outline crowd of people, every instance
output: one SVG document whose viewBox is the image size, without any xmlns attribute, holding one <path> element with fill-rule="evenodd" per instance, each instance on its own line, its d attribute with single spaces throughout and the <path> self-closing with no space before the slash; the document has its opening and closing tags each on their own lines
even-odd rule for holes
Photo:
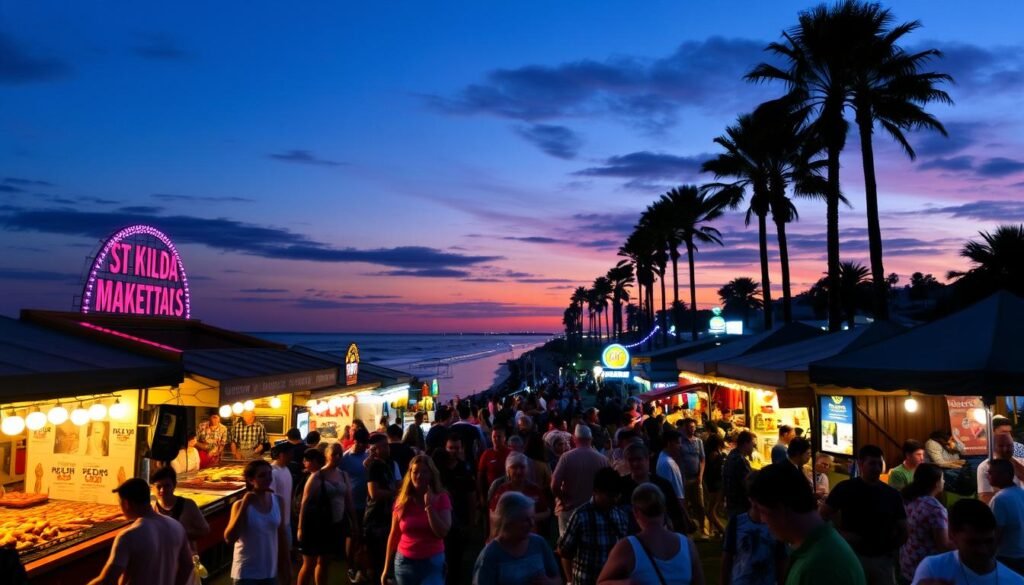
<svg viewBox="0 0 1024 585">
<path fill-rule="evenodd" d="M 947 509 L 941 500 L 949 471 L 961 475 L 968 466 L 953 456 L 949 437 L 937 432 L 924 444 L 908 440 L 902 461 L 883 479 L 883 450 L 868 444 L 859 449 L 852 478 L 829 486 L 830 455 L 819 454 L 812 462 L 811 443 L 795 429 L 782 426 L 769 461 L 757 461 L 757 435 L 735 424 L 727 411 L 717 422 L 678 417 L 673 422 L 634 399 L 599 394 L 596 401 L 580 399 L 595 390 L 551 383 L 538 392 L 489 397 L 486 401 L 457 400 L 438 408 L 428 428 L 421 412 L 407 429 L 382 421 L 372 431 L 356 419 L 335 443 L 291 428 L 286 440 L 270 448 L 271 462 L 255 458 L 244 467 L 248 491 L 232 507 L 224 538 L 233 547 L 231 578 L 239 585 L 291 584 L 295 566 L 298 585 L 324 585 L 341 582 L 410 585 L 591 585 L 628 584 L 678 585 L 706 583 L 696 541 L 722 540 L 722 561 L 718 578 L 723 585 L 845 585 L 1021 583 L 1024 566 L 1024 463 L 1005 423 L 996 421 L 994 457 L 977 465 L 979 499 L 963 498 Z M 150 506 L 148 486 L 141 480 L 129 480 L 118 489 L 125 515 L 135 523 L 116 539 L 109 563 L 95 583 L 113 583 L 124 573 L 127 582 L 187 583 L 196 578 L 195 540 L 210 530 L 193 502 L 174 495 L 175 468 L 168 466 L 154 475 L 158 501 Z M 252 420 L 228 434 L 213 416 L 189 442 L 206 464 L 230 449 L 262 450 L 265 437 Z M 330 573 L 335 559 L 345 560 L 346 577 Z M 165 577 L 153 578 L 156 566 L 168 568 Z"/>
</svg>

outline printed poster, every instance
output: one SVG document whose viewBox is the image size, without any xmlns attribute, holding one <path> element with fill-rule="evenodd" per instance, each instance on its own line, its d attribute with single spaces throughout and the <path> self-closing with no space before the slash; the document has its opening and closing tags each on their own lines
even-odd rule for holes
<svg viewBox="0 0 1024 585">
<path fill-rule="evenodd" d="M 309 431 L 319 431 L 322 441 L 329 442 L 334 442 L 341 439 L 345 428 L 351 425 L 353 420 L 354 404 L 347 402 L 336 408 L 330 407 L 325 411 L 319 414 L 309 412 Z M 365 421 L 368 427 L 375 427 L 375 421 Z"/>
<path fill-rule="evenodd" d="M 854 452 L 854 398 L 847 396 L 820 396 L 821 428 L 821 447 L 822 451 L 838 455 L 852 456 Z"/>
<path fill-rule="evenodd" d="M 118 505 L 118 496 L 110 492 L 128 478 L 133 477 L 136 449 L 138 402 L 138 391 L 122 391 L 117 393 L 120 401 L 126 408 L 127 414 L 122 420 L 112 420 L 109 415 L 102 420 L 89 422 L 81 426 L 75 425 L 70 419 L 59 425 L 48 422 L 38 431 L 28 431 L 25 489 L 29 493 L 43 493 L 54 499 Z M 77 407 L 77 402 L 63 402 L 62 405 L 70 411 Z"/>
<path fill-rule="evenodd" d="M 955 439 L 964 446 L 964 455 L 987 455 L 988 451 L 986 432 L 987 422 L 985 410 L 981 397 L 969 396 L 946 396 L 950 420 L 951 431 Z"/>
</svg>

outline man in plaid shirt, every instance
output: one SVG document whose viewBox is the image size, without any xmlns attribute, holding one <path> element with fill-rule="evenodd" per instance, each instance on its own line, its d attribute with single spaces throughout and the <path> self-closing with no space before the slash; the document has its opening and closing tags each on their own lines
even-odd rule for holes
<svg viewBox="0 0 1024 585">
<path fill-rule="evenodd" d="M 593 497 L 574 511 L 557 545 L 565 573 L 571 577 L 570 585 L 596 585 L 599 574 L 611 550 L 617 541 L 628 536 L 629 524 L 625 511 L 616 505 L 619 496 L 621 479 L 615 470 L 609 467 L 599 470 L 594 477 Z"/>
<path fill-rule="evenodd" d="M 228 440 L 230 444 L 232 456 L 236 459 L 257 457 L 262 454 L 265 444 L 269 441 L 265 428 L 260 422 L 256 421 L 254 411 L 245 411 L 242 415 L 242 421 L 234 423 L 231 427 Z"/>
</svg>

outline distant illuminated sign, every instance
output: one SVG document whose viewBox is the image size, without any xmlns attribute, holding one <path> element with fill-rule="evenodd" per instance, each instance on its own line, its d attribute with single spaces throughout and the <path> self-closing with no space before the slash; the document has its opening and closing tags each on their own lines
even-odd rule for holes
<svg viewBox="0 0 1024 585">
<path fill-rule="evenodd" d="M 190 318 L 190 296 L 188 280 L 180 256 L 172 241 L 158 229 L 144 225 L 135 225 L 118 231 L 107 239 L 96 254 L 84 285 L 80 309 L 82 313 L 107 313 Z"/>
<path fill-rule="evenodd" d="M 627 348 L 620 344 L 611 344 L 603 350 L 601 358 L 602 363 L 606 369 L 615 370 L 622 370 L 627 368 L 630 363 L 630 355 Z"/>
<path fill-rule="evenodd" d="M 723 309 L 716 307 L 712 309 L 713 316 L 709 319 L 709 332 L 713 334 L 721 334 L 726 332 L 726 321 L 721 315 Z"/>
<path fill-rule="evenodd" d="M 357 344 L 351 343 L 346 353 L 345 366 L 346 385 L 352 385 L 357 383 L 358 379 L 359 362 L 360 358 Z"/>
<path fill-rule="evenodd" d="M 743 321 L 725 321 L 725 333 L 728 335 L 743 335 L 744 325 Z"/>
<path fill-rule="evenodd" d="M 439 392 L 439 386 L 438 381 L 436 378 L 432 380 L 431 387 L 431 396 L 435 396 L 434 397 L 438 396 Z"/>
<path fill-rule="evenodd" d="M 820 396 L 821 450 L 838 455 L 853 455 L 854 449 L 854 398 L 847 396 Z"/>
<path fill-rule="evenodd" d="M 630 372 L 623 370 L 605 370 L 603 373 L 603 377 L 607 379 L 613 378 L 626 379 L 630 378 Z"/>
</svg>

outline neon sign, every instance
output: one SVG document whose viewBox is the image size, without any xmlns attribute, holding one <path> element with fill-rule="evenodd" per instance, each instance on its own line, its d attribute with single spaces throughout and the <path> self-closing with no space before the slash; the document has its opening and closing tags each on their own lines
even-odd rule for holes
<svg viewBox="0 0 1024 585">
<path fill-rule="evenodd" d="M 602 353 L 601 360 L 605 368 L 613 370 L 621 370 L 626 368 L 630 363 L 630 355 L 628 349 L 622 345 L 618 344 L 611 344 L 604 349 Z"/>
<path fill-rule="evenodd" d="M 166 235 L 152 226 L 136 225 L 118 231 L 105 241 L 96 255 L 84 286 L 81 305 L 81 313 L 107 313 L 178 317 L 188 319 L 191 311 L 188 279 L 176 247 Z"/>
<path fill-rule="evenodd" d="M 360 360 L 357 344 L 351 343 L 346 353 L 345 364 L 346 385 L 352 385 L 356 383 L 358 379 L 359 360 Z"/>
<path fill-rule="evenodd" d="M 721 308 L 716 307 L 712 309 L 713 316 L 709 319 L 709 332 L 712 334 L 721 334 L 726 332 L 726 320 L 721 316 L 722 312 Z"/>
</svg>

